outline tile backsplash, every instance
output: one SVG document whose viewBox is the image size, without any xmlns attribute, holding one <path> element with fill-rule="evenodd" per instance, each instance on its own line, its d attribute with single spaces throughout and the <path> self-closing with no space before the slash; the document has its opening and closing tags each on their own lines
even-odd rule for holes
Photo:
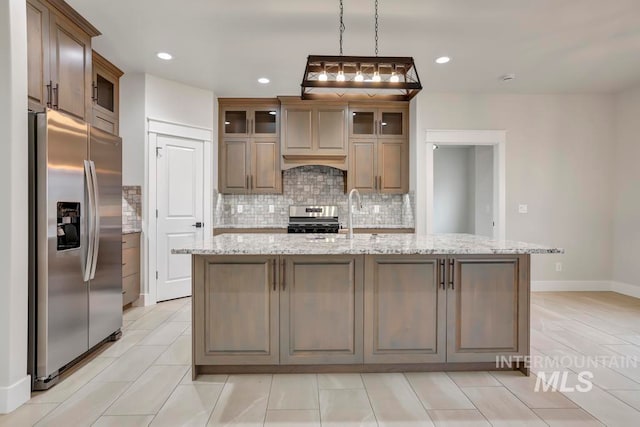
<svg viewBox="0 0 640 427">
<path fill-rule="evenodd" d="M 283 172 L 283 195 L 235 195 L 217 194 L 215 198 L 214 227 L 286 227 L 288 220 L 288 209 L 290 205 L 337 205 L 339 209 L 339 218 L 342 225 L 346 227 L 347 219 L 347 196 L 344 192 L 344 176 L 341 170 L 325 166 L 300 166 Z M 414 228 L 414 200 L 413 193 L 407 194 L 362 194 L 363 211 L 354 210 L 354 225 L 361 227 L 378 227 L 385 226 Z M 270 212 L 269 206 L 273 206 L 273 212 Z"/>
<path fill-rule="evenodd" d="M 123 228 L 136 229 L 140 229 L 142 224 L 142 201 L 141 186 L 122 186 L 122 214 Z"/>
</svg>

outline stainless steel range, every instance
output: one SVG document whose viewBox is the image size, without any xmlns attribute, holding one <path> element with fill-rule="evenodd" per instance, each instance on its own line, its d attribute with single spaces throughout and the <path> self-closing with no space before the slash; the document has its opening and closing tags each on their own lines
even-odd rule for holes
<svg viewBox="0 0 640 427">
<path fill-rule="evenodd" d="M 338 206 L 300 206 L 292 205 L 289 209 L 289 216 L 288 233 L 338 233 L 339 228 L 338 211 Z"/>
</svg>

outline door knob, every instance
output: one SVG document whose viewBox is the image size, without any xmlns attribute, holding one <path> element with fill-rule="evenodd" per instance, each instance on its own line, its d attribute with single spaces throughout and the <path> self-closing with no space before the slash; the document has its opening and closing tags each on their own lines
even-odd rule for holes
<svg viewBox="0 0 640 427">
<path fill-rule="evenodd" d="M 197 222 L 191 226 L 194 226 L 192 227 L 200 228 L 204 226 L 205 225 L 201 222 Z"/>
</svg>

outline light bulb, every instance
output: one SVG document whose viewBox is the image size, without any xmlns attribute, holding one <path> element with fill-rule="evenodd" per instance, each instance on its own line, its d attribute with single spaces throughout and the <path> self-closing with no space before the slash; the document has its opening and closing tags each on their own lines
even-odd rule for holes
<svg viewBox="0 0 640 427">
<path fill-rule="evenodd" d="M 354 79 L 356 82 L 360 82 L 364 81 L 364 77 L 361 72 L 362 71 L 357 71 L 356 75 Z"/>
<path fill-rule="evenodd" d="M 395 71 L 393 71 L 391 76 L 390 78 L 390 82 L 396 83 L 399 82 L 399 77 Z"/>
<path fill-rule="evenodd" d="M 326 81 L 328 80 L 328 76 L 326 72 L 327 71 L 321 71 L 323 72 L 319 74 L 318 79 L 320 81 Z"/>
<path fill-rule="evenodd" d="M 380 82 L 381 80 L 381 79 L 380 75 L 378 71 L 375 71 L 373 76 L 372 79 L 373 82 Z"/>
<path fill-rule="evenodd" d="M 345 81 L 345 76 L 343 71 L 339 71 L 336 77 L 336 80 L 341 82 Z"/>
</svg>

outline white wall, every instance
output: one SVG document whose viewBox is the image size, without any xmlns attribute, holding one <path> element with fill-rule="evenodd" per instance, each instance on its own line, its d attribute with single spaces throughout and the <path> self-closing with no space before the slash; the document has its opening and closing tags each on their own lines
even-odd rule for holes
<svg viewBox="0 0 640 427">
<path fill-rule="evenodd" d="M 0 94 L 0 140 L 2 144 L 2 155 L 0 159 L 0 191 L 3 201 L 0 211 L 0 240 L 2 244 L 0 251 L 0 413 L 10 412 L 30 398 L 30 380 L 27 374 L 27 306 L 28 260 L 27 245 L 28 213 L 27 123 L 26 4 L 24 0 L 10 0 L 0 2 Z"/>
<path fill-rule="evenodd" d="M 146 114 L 148 118 L 209 129 L 213 129 L 214 119 L 214 95 L 212 91 L 193 87 L 177 82 L 160 78 L 146 73 Z"/>
<path fill-rule="evenodd" d="M 474 233 L 474 203 L 475 181 L 473 147 L 450 147 L 442 146 L 434 151 L 434 233 Z"/>
<path fill-rule="evenodd" d="M 125 73 L 120 80 L 120 117 L 119 128 L 123 143 L 123 185 L 133 185 L 142 186 L 144 182 L 144 151 L 146 135 L 145 90 L 145 73 Z"/>
<path fill-rule="evenodd" d="M 149 285 L 149 279 L 145 273 L 148 269 L 148 257 L 149 245 L 147 227 L 149 223 L 149 213 L 153 210 L 148 205 L 147 183 L 156 177 L 147 177 L 149 168 L 146 150 L 148 145 L 147 120 L 151 119 L 198 128 L 215 129 L 214 93 L 208 90 L 197 88 L 173 81 L 142 73 L 128 73 L 121 78 L 120 97 L 121 106 L 120 131 L 123 141 L 123 185 L 138 185 L 142 187 L 143 203 L 142 214 L 143 218 L 142 229 L 143 248 L 142 259 L 143 270 L 141 292 L 143 296 L 141 303 L 146 304 L 153 303 Z M 217 146 L 215 142 L 212 148 L 214 160 L 212 175 L 217 176 L 217 166 L 216 160 Z M 208 222 L 213 225 L 213 212 Z"/>
<path fill-rule="evenodd" d="M 507 131 L 506 154 L 506 235 L 508 239 L 552 244 L 566 248 L 566 255 L 533 256 L 532 265 L 532 280 L 611 280 L 612 267 L 612 220 L 613 184 L 612 149 L 614 134 L 614 97 L 607 95 L 533 95 L 511 94 L 445 94 L 423 93 L 417 96 L 417 131 L 416 156 L 412 158 L 412 166 L 416 171 L 413 187 L 416 192 L 416 223 L 419 233 L 426 229 L 426 203 L 425 194 L 426 172 L 422 166 L 426 157 L 425 142 L 426 129 L 503 129 Z M 529 214 L 518 214 L 517 208 L 519 203 L 528 204 Z M 555 272 L 555 261 L 563 261 L 563 272 Z"/>
<path fill-rule="evenodd" d="M 493 223 L 494 219 L 493 214 L 494 199 L 493 164 L 494 148 L 491 146 L 475 146 L 474 149 L 475 195 L 474 202 L 474 234 L 485 235 L 483 236 L 493 237 Z"/>
<path fill-rule="evenodd" d="M 127 73 L 120 79 L 120 133 L 123 139 L 123 185 L 144 185 L 145 142 L 147 137 L 147 118 L 209 129 L 214 128 L 214 95 L 212 91 L 196 88 L 177 82 L 142 73 Z"/>
<path fill-rule="evenodd" d="M 616 141 L 614 154 L 615 174 L 613 191 L 614 197 L 613 258 L 613 280 L 619 282 L 640 287 L 640 170 L 638 163 L 640 156 L 640 87 L 621 93 L 616 98 Z"/>
</svg>

